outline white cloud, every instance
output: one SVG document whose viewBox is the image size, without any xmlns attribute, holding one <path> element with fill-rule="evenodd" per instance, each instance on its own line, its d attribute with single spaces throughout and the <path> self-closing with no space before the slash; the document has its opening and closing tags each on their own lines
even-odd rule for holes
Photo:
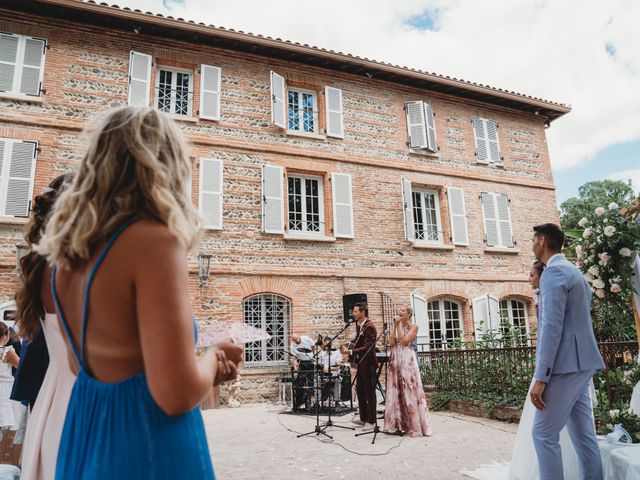
<svg viewBox="0 0 640 480">
<path fill-rule="evenodd" d="M 630 169 L 626 170 L 610 173 L 607 178 L 611 180 L 620 180 L 625 181 L 631 180 L 634 189 L 636 193 L 640 194 L 640 169 Z"/>
<path fill-rule="evenodd" d="M 266 2 L 243 0 L 227 2 L 204 0 L 164 1 L 171 8 L 165 9 L 161 0 L 119 0 L 119 4 L 226 27 L 300 42 L 499 87 L 572 105 L 573 111 L 553 124 L 547 132 L 553 167 L 561 169 L 586 163 L 600 151 L 611 145 L 640 139 L 640 38 L 636 31 L 640 21 L 640 3 L 636 0 L 612 0 L 608 2 L 585 2 L 581 0 L 484 0 L 406 0 L 394 2 L 387 0 L 326 0 L 320 4 L 307 0 L 273 0 Z M 438 9 L 437 31 L 420 31 L 407 25 L 406 20 L 425 11 Z"/>
</svg>

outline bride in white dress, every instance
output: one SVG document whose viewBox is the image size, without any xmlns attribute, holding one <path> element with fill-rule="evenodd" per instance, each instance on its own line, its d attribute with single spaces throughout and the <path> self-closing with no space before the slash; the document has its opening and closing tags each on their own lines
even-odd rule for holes
<svg viewBox="0 0 640 480">
<path fill-rule="evenodd" d="M 535 408 L 532 403 L 529 394 L 527 394 L 516 437 L 510 463 L 494 463 L 482 466 L 475 470 L 462 472 L 465 476 L 479 480 L 538 480 L 539 476 L 537 457 L 532 438 L 532 429 L 535 412 Z M 565 426 L 560 435 L 560 445 L 562 453 L 564 474 L 564 478 L 569 479 L 580 478 L 580 468 L 576 453 Z M 532 267 L 530 273 L 530 284 L 537 289 L 544 265 L 537 260 Z M 592 382 L 591 389 L 591 399 L 595 401 L 595 390 Z M 533 293 L 535 297 L 537 302 L 537 293 Z M 534 382 L 532 378 L 530 389 Z"/>
</svg>

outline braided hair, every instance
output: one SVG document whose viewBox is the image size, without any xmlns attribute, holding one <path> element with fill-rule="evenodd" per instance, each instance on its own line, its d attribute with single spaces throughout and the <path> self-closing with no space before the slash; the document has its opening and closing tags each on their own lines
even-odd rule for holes
<svg viewBox="0 0 640 480">
<path fill-rule="evenodd" d="M 20 326 L 20 335 L 31 341 L 37 334 L 41 327 L 41 321 L 45 312 L 41 292 L 43 276 L 47 262 L 45 257 L 32 250 L 20 259 L 20 284 L 15 295 L 16 307 L 16 320 Z M 29 222 L 25 228 L 25 241 L 30 246 L 37 244 L 40 240 L 55 202 L 64 185 L 71 180 L 72 175 L 68 173 L 56 177 L 42 193 L 35 197 Z"/>
</svg>

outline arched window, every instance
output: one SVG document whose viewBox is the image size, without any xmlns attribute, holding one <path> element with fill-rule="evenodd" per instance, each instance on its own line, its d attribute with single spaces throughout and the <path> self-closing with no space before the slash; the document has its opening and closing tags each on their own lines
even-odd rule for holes
<svg viewBox="0 0 640 480">
<path fill-rule="evenodd" d="M 527 314 L 527 307 L 525 303 L 519 300 L 506 298 L 500 301 L 500 312 L 501 322 L 503 326 L 502 336 L 503 340 L 511 337 L 516 344 L 526 344 L 528 339 L 528 330 L 529 330 Z"/>
<path fill-rule="evenodd" d="M 461 341 L 463 336 L 461 307 L 459 303 L 455 301 L 447 299 L 440 299 L 428 302 L 427 307 L 427 311 L 429 322 L 429 345 L 431 349 L 442 349 L 453 348 L 457 342 Z"/>
<path fill-rule="evenodd" d="M 274 294 L 256 294 L 244 300 L 243 305 L 244 323 L 264 330 L 271 335 L 270 339 L 246 344 L 244 357 L 246 366 L 266 366 L 286 364 L 286 357 L 285 350 L 287 346 L 288 339 L 290 312 L 290 302 L 287 298 Z"/>
</svg>

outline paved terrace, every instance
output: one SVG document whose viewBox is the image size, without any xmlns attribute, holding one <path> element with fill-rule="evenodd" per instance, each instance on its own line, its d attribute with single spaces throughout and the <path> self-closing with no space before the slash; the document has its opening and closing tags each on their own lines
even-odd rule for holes
<svg viewBox="0 0 640 480">
<path fill-rule="evenodd" d="M 313 431 L 316 417 L 296 416 L 282 413 L 282 407 L 277 405 L 260 404 L 231 409 L 206 410 L 203 414 L 217 478 L 223 480 L 273 480 L 292 479 L 299 480 L 324 478 L 333 480 L 348 479 L 434 479 L 443 480 L 467 478 L 459 474 L 462 469 L 476 469 L 479 465 L 498 461 L 509 460 L 518 425 L 446 412 L 431 413 L 434 436 L 418 438 L 377 435 L 375 446 L 371 444 L 372 435 L 357 437 L 349 430 L 331 428 L 326 432 L 335 437 L 331 440 L 313 435 L 296 439 L 297 433 Z M 335 418 L 335 424 L 350 425 L 351 414 Z"/>
</svg>

